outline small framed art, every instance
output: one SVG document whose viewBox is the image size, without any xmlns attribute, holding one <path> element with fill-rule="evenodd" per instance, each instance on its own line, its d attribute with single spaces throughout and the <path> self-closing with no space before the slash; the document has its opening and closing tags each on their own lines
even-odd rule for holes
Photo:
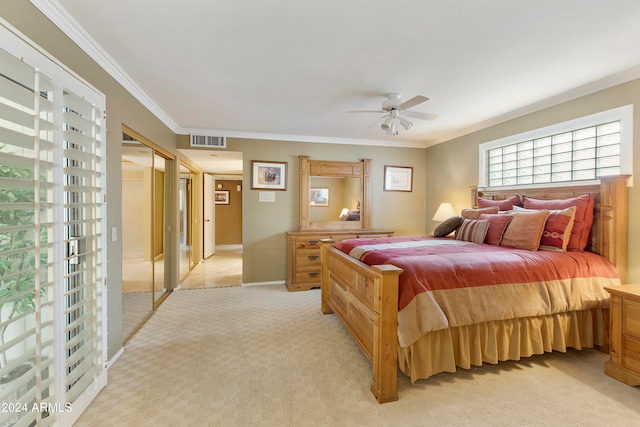
<svg viewBox="0 0 640 427">
<path fill-rule="evenodd" d="M 229 195 L 229 191 L 227 190 L 216 190 L 214 194 L 214 203 L 217 204 L 229 204 L 230 202 Z"/>
<path fill-rule="evenodd" d="M 310 188 L 310 206 L 317 207 L 329 207 L 329 188 Z"/>
<path fill-rule="evenodd" d="M 252 161 L 252 168 L 251 189 L 258 189 L 279 190 L 286 191 L 287 187 L 287 162 L 257 161 Z"/>
<path fill-rule="evenodd" d="M 384 166 L 384 191 L 399 191 L 412 192 L 412 177 L 413 167 Z"/>
</svg>

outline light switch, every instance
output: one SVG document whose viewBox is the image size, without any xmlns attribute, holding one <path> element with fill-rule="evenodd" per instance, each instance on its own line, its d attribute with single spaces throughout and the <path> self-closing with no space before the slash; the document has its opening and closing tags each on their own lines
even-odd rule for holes
<svg viewBox="0 0 640 427">
<path fill-rule="evenodd" d="M 111 240 L 115 242 L 118 238 L 117 227 L 112 227 L 112 231 Z"/>
<path fill-rule="evenodd" d="M 259 202 L 275 202 L 275 192 L 267 191 L 260 191 L 259 194 Z"/>
</svg>

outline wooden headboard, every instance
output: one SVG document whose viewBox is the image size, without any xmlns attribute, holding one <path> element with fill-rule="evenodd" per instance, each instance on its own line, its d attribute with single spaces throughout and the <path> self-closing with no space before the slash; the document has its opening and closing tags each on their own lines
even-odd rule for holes
<svg viewBox="0 0 640 427">
<path fill-rule="evenodd" d="M 614 264 L 620 276 L 622 283 L 626 283 L 627 265 L 627 185 L 628 175 L 618 175 L 600 178 L 600 184 L 578 186 L 517 189 L 484 190 L 476 187 L 472 187 L 472 199 L 475 203 L 475 195 L 488 199 L 501 200 L 517 195 L 525 195 L 540 199 L 560 199 L 571 198 L 591 193 L 594 199 L 594 219 L 590 236 L 590 243 L 587 248 L 588 251 L 598 253 Z"/>
</svg>

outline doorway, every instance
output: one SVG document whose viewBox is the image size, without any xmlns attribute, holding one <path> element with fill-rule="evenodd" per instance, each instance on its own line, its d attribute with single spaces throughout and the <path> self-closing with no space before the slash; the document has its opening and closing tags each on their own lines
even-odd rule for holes
<svg viewBox="0 0 640 427">
<path fill-rule="evenodd" d="M 191 270 L 181 269 L 180 282 L 180 289 L 206 288 L 228 286 L 242 286 L 242 236 L 243 156 L 241 152 L 200 148 L 179 148 L 178 152 L 189 161 L 181 161 L 180 171 L 182 182 L 183 193 L 192 199 L 191 208 L 195 216 L 200 215 L 200 222 L 188 229 L 188 224 L 181 221 L 186 232 L 191 234 Z M 189 209 L 188 198 L 183 200 L 183 209 Z M 188 188 L 187 179 L 192 181 Z M 188 234 L 183 239 L 189 239 Z M 182 265 L 187 265 L 183 260 Z"/>
</svg>

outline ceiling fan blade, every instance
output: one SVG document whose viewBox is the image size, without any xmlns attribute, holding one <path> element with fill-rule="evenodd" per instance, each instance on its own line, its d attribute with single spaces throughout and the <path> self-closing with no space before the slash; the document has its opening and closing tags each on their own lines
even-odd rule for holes
<svg viewBox="0 0 640 427">
<path fill-rule="evenodd" d="M 430 99 L 424 96 L 418 95 L 404 102 L 396 107 L 399 110 L 406 110 L 413 107 L 414 106 L 427 101 Z"/>
<path fill-rule="evenodd" d="M 404 116 L 425 120 L 434 120 L 438 118 L 437 114 L 426 113 L 413 111 L 408 111 L 404 112 Z"/>
<path fill-rule="evenodd" d="M 384 119 L 390 116 L 388 115 L 386 115 L 381 117 L 375 121 L 370 125 L 367 127 L 371 128 L 372 127 Z"/>
</svg>

